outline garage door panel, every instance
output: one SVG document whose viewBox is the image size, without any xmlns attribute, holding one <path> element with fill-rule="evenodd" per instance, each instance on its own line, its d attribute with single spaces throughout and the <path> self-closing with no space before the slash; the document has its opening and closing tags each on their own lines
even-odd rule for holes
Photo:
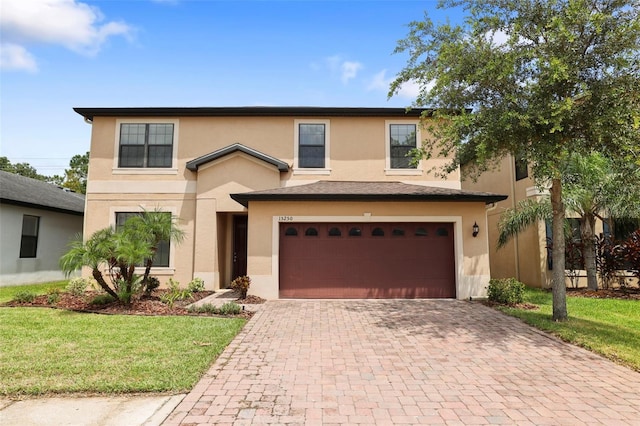
<svg viewBox="0 0 640 426">
<path fill-rule="evenodd" d="M 453 224 L 412 223 L 344 224 L 320 223 L 316 224 L 282 224 L 280 235 L 280 296 L 286 298 L 407 298 L 430 297 L 455 297 L 455 278 L 453 248 Z"/>
</svg>

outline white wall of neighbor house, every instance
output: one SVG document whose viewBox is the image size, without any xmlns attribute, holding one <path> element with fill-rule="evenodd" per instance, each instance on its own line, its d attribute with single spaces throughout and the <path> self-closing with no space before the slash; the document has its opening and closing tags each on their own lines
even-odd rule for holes
<svg viewBox="0 0 640 426">
<path fill-rule="evenodd" d="M 78 234 L 82 233 L 84 217 L 80 216 L 5 204 L 0 204 L 0 286 L 8 286 L 61 280 L 65 278 L 59 267 L 59 259 L 66 252 L 69 242 Z M 23 218 L 24 214 L 39 217 L 39 223 L 36 258 L 20 258 L 20 250 Z"/>
<path fill-rule="evenodd" d="M 486 211 L 484 203 L 450 202 L 433 202 L 429 203 L 413 202 L 250 202 L 249 214 L 248 267 L 248 275 L 253 279 L 249 293 L 268 299 L 277 299 L 279 295 L 279 278 L 278 274 L 279 254 L 279 223 L 283 221 L 292 222 L 448 222 L 454 224 L 455 242 L 456 288 L 457 298 L 462 299 L 485 296 L 490 274 L 486 229 L 482 229 L 477 238 L 472 237 L 473 223 L 486 224 Z"/>
</svg>

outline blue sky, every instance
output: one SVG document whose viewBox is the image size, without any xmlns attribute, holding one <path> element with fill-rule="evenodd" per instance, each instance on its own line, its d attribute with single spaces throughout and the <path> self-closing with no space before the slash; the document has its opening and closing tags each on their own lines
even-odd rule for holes
<svg viewBox="0 0 640 426">
<path fill-rule="evenodd" d="M 362 0 L 288 1 L 228 0 L 3 0 L 0 4 L 0 154 L 14 162 L 28 162 L 44 175 L 61 174 L 73 155 L 89 150 L 91 128 L 73 111 L 72 107 L 187 106 L 351 106 L 404 107 L 410 105 L 417 89 L 409 85 L 391 100 L 386 100 L 389 83 L 406 62 L 406 54 L 392 54 L 398 40 L 407 36 L 409 21 L 422 19 L 425 9 L 436 22 L 448 18 L 444 11 L 436 10 L 437 0 Z"/>
</svg>

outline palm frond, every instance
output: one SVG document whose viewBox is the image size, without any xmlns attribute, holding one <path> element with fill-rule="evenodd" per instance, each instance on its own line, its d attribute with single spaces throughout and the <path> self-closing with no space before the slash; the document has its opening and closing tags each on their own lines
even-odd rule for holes
<svg viewBox="0 0 640 426">
<path fill-rule="evenodd" d="M 518 202 L 515 208 L 511 208 L 504 211 L 501 216 L 498 225 L 499 233 L 498 244 L 498 248 L 503 247 L 513 237 L 538 221 L 551 219 L 552 215 L 552 210 L 550 201 L 547 197 L 540 200 L 528 199 Z"/>
</svg>

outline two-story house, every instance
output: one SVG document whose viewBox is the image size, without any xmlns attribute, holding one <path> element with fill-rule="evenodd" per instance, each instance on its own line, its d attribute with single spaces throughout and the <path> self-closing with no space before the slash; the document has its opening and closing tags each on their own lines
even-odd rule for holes
<svg viewBox="0 0 640 426">
<path fill-rule="evenodd" d="M 140 210 L 159 208 L 178 217 L 187 237 L 181 244 L 166 244 L 157 257 L 152 273 L 164 282 L 170 277 L 184 283 L 195 277 L 203 278 L 208 289 L 225 288 L 234 277 L 247 274 L 252 278 L 250 293 L 266 298 L 406 298 L 429 297 L 466 298 L 485 295 L 490 274 L 486 209 L 507 196 L 461 189 L 459 172 L 442 179 L 433 170 L 448 160 L 436 157 L 412 166 L 406 154 L 429 136 L 420 123 L 421 109 L 385 108 L 293 107 L 221 107 L 213 108 L 74 108 L 92 127 L 85 230 L 85 237 L 106 226 L 116 226 Z"/>
</svg>

